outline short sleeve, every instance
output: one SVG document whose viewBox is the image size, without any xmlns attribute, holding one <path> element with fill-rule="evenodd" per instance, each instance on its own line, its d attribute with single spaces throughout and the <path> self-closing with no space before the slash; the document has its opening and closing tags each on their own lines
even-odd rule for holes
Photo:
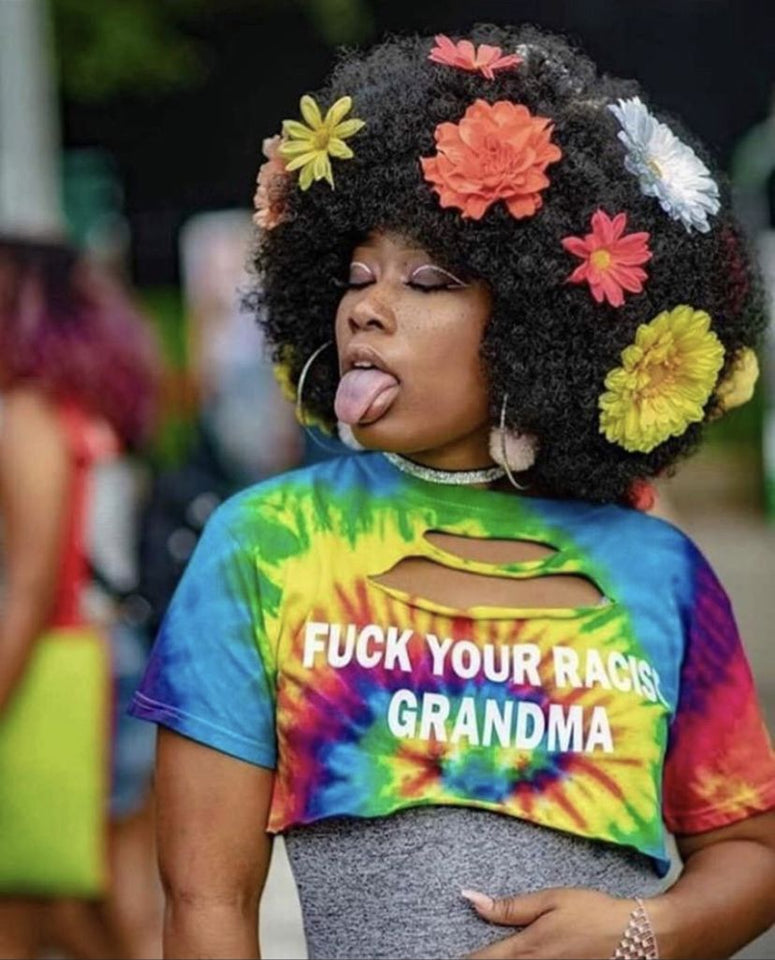
<svg viewBox="0 0 775 960">
<path fill-rule="evenodd" d="M 676 835 L 689 835 L 719 828 L 775 807 L 775 759 L 757 698 L 752 674 L 740 638 L 728 597 L 706 560 L 698 554 L 693 561 L 691 601 L 686 617 L 686 641 L 677 711 L 671 727 L 664 775 L 663 808 L 666 827 Z"/>
<path fill-rule="evenodd" d="M 203 744 L 259 766 L 274 768 L 276 761 L 275 712 L 275 664 L 264 630 L 257 563 L 260 544 L 254 545 L 243 519 L 237 524 L 232 500 L 228 502 L 210 518 L 174 595 L 153 648 L 145 675 L 129 709 L 133 716 L 155 722 Z"/>
</svg>

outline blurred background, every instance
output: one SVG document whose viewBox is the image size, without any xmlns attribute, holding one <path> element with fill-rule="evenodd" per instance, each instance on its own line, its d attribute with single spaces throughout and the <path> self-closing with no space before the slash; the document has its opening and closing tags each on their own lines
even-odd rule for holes
<svg viewBox="0 0 775 960">
<path fill-rule="evenodd" d="M 239 305 L 249 248 L 252 200 L 263 138 L 278 132 L 282 118 L 296 116 L 299 95 L 320 85 L 340 45 L 366 45 L 391 31 L 464 35 L 474 21 L 531 22 L 569 35 L 586 49 L 603 71 L 637 78 L 657 104 L 681 117 L 710 147 L 732 179 L 739 211 L 771 290 L 775 285 L 775 8 L 758 0 L 583 0 L 448 0 L 418 4 L 415 0 L 0 0 L 0 237 L 67 238 L 82 254 L 129 286 L 158 339 L 162 368 L 159 416 L 150 444 L 133 463 L 135 513 L 113 533 L 113 574 L 102 577 L 122 619 L 151 635 L 209 512 L 235 488 L 323 455 L 300 431 L 270 372 L 258 333 Z M 664 513 L 693 536 L 714 565 L 732 597 L 770 723 L 775 725 L 775 663 L 770 648 L 775 599 L 775 349 L 771 336 L 760 357 L 764 372 L 752 401 L 714 424 L 704 450 L 660 486 Z M 304 949 L 295 899 L 280 849 L 264 911 L 266 956 L 301 957 Z M 103 518 L 127 489 L 115 471 L 103 494 Z M 763 938 L 742 956 L 773 956 L 775 938 Z M 110 572 L 109 548 L 100 569 Z"/>
</svg>

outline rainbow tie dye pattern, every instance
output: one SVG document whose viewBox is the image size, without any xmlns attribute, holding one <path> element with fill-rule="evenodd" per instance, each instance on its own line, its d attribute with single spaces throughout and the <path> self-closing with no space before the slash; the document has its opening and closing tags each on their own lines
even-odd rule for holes
<svg viewBox="0 0 775 960">
<path fill-rule="evenodd" d="M 271 832 L 333 816 L 379 817 L 413 805 L 461 805 L 483 808 L 594 839 L 631 846 L 655 859 L 660 873 L 669 867 L 663 828 L 686 834 L 713 829 L 775 806 L 775 764 L 728 600 L 708 564 L 690 540 L 666 522 L 618 506 L 546 500 L 470 488 L 444 487 L 404 475 L 377 453 L 320 464 L 261 484 L 229 500 L 209 522 L 166 617 L 131 711 L 223 752 L 277 770 L 269 822 Z M 535 541 L 553 549 L 543 559 L 497 566 L 497 576 L 525 578 L 561 573 L 582 575 L 596 584 L 605 601 L 595 606 L 563 609 L 453 608 L 382 585 L 375 580 L 407 556 L 423 556 L 453 568 L 492 575 L 494 566 L 450 555 L 427 539 L 429 530 L 474 537 Z"/>
</svg>

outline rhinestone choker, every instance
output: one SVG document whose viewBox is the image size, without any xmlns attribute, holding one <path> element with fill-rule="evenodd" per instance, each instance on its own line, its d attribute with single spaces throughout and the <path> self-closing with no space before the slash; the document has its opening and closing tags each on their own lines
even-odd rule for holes
<svg viewBox="0 0 775 960">
<path fill-rule="evenodd" d="M 395 467 L 405 473 L 425 481 L 447 485 L 469 485 L 489 483 L 504 477 L 506 473 L 505 469 L 500 466 L 471 470 L 441 470 L 428 467 L 394 453 L 385 452 L 384 456 Z"/>
</svg>

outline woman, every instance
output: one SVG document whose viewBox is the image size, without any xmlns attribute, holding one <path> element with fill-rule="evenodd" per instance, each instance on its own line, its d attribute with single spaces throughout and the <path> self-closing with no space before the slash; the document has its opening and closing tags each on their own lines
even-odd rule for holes
<svg viewBox="0 0 775 960">
<path fill-rule="evenodd" d="M 156 373 L 155 350 L 142 318 L 119 286 L 61 242 L 0 237 L 0 501 L 3 538 L 2 562 L 4 593 L 0 616 L 0 736 L 34 659 L 36 641 L 51 630 L 77 632 L 86 622 L 111 628 L 117 612 L 99 600 L 89 566 L 115 551 L 115 544 L 105 544 L 126 504 L 113 504 L 96 531 L 92 522 L 104 487 L 102 468 L 117 469 L 120 452 L 135 449 L 148 436 L 153 414 Z M 138 895 L 138 870 L 151 861 L 153 848 L 143 810 L 149 791 L 149 771 L 127 776 L 126 764 L 115 772 L 112 827 L 108 851 L 113 877 L 105 902 L 72 896 L 44 897 L 45 876 L 33 888 L 20 879 L 23 889 L 9 889 L 5 868 L 0 903 L 0 957 L 31 957 L 51 944 L 77 956 L 147 956 L 150 924 L 154 923 L 153 892 L 146 883 Z M 113 664 L 120 674 L 137 651 L 127 627 L 117 630 Z M 63 829 L 76 829 L 62 809 L 61 797 L 52 794 L 47 821 L 63 817 Z M 12 794 L 18 787 L 0 765 L 0 790 Z M 30 765 L 34 766 L 36 728 L 29 730 Z M 56 863 L 47 865 L 58 891 L 61 880 Z M 103 696 L 94 690 L 71 691 L 73 697 Z M 100 818 L 107 822 L 109 796 L 105 795 Z M 110 716 L 104 716 L 105 736 L 110 737 Z M 138 908 L 143 915 L 132 930 Z"/>
<path fill-rule="evenodd" d="M 301 98 L 302 121 L 286 121 L 259 176 L 256 217 L 263 231 L 256 261 L 265 290 L 266 331 L 301 412 L 370 451 L 261 483 L 228 502 L 211 521 L 172 605 L 133 710 L 161 725 L 158 748 L 161 863 L 167 898 L 166 955 L 257 957 L 256 914 L 274 833 L 284 833 L 300 895 L 311 957 L 627 957 L 728 955 L 773 922 L 775 766 L 726 596 L 698 549 L 674 527 L 629 506 L 643 501 L 644 483 L 696 446 L 704 422 L 741 397 L 764 320 L 725 191 L 693 149 L 647 111 L 633 84 L 599 78 L 590 62 L 558 39 L 534 31 L 479 27 L 471 41 L 396 39 L 342 60 L 320 96 Z M 665 829 L 675 834 L 686 869 L 667 891 Z"/>
</svg>

